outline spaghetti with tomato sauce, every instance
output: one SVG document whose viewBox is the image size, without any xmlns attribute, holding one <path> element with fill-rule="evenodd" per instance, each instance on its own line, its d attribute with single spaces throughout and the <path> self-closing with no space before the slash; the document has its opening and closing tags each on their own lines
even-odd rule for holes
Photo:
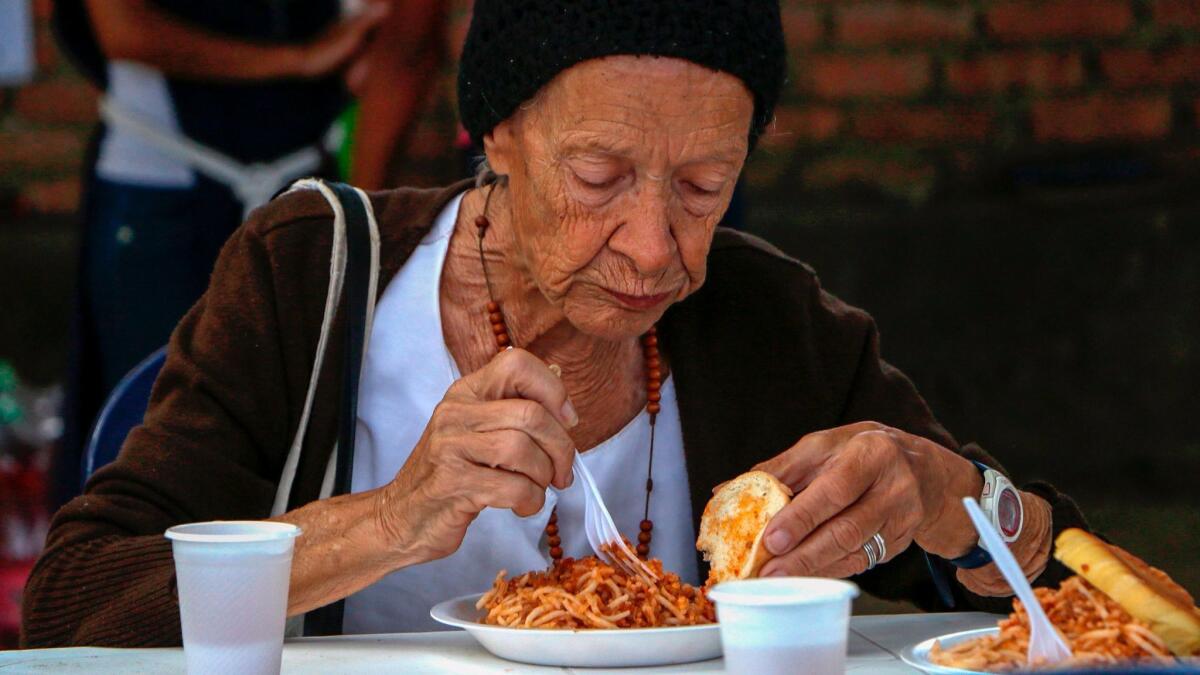
<svg viewBox="0 0 1200 675">
<path fill-rule="evenodd" d="M 645 560 L 657 578 L 629 576 L 592 556 L 579 559 L 567 558 L 557 562 L 547 571 L 530 572 L 508 579 L 504 570 L 499 571 L 491 589 L 481 597 L 476 606 L 486 612 L 482 623 L 517 628 L 588 629 L 646 628 L 716 623 L 715 610 L 703 590 L 682 582 L 676 574 L 664 571 L 660 559 Z"/>
</svg>

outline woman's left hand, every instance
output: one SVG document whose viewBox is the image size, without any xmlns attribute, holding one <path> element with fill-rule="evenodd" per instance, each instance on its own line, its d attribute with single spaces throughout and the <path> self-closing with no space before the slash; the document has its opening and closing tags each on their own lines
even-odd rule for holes
<svg viewBox="0 0 1200 675">
<path fill-rule="evenodd" d="M 915 542 L 930 553 L 952 558 L 967 552 L 977 538 L 961 504 L 962 496 L 979 496 L 983 483 L 977 468 L 963 457 L 931 441 L 873 422 L 862 422 L 807 435 L 784 453 L 755 467 L 773 474 L 797 493 L 793 500 L 770 521 L 763 539 L 766 547 L 775 557 L 762 568 L 762 576 L 778 575 L 848 577 L 868 569 L 868 558 L 862 547 L 877 533 L 884 537 L 887 561 Z"/>
</svg>

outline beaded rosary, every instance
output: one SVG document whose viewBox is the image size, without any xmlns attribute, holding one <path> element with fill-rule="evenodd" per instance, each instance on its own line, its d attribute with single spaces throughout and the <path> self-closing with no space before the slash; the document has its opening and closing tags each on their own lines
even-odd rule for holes
<svg viewBox="0 0 1200 675">
<path fill-rule="evenodd" d="M 639 557 L 644 560 L 648 558 L 654 523 L 649 518 L 650 495 L 653 489 L 652 471 L 653 463 L 656 418 L 660 410 L 662 372 L 656 327 L 652 326 L 641 338 L 646 374 L 647 403 L 645 409 L 649 416 L 650 438 L 643 519 L 640 523 L 640 530 L 636 550 Z M 475 219 L 478 235 L 478 249 L 489 298 L 486 308 L 498 351 L 502 352 L 512 347 L 512 343 L 501 307 L 496 300 L 484 256 L 483 239 L 491 223 L 486 215 L 495 188 L 494 184 L 489 191 L 482 214 Z M 559 533 L 557 511 L 557 507 L 552 512 L 545 530 L 550 557 L 556 562 L 562 560 L 563 554 Z"/>
</svg>

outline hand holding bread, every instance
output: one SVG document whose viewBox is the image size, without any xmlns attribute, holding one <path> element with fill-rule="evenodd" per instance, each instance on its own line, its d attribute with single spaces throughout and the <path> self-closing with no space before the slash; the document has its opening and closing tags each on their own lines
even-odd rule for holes
<svg viewBox="0 0 1200 675">
<path fill-rule="evenodd" d="M 783 453 L 753 468 L 773 474 L 797 495 L 774 516 L 763 536 L 764 547 L 774 557 L 761 568 L 762 576 L 783 575 L 843 578 L 865 572 L 873 562 L 863 547 L 877 534 L 882 538 L 887 555 L 874 562 L 883 563 L 906 549 L 914 541 L 927 551 L 950 559 L 964 554 L 978 538 L 959 501 L 964 496 L 978 496 L 983 487 L 979 471 L 965 458 L 931 441 L 879 423 L 861 422 L 806 435 Z"/>
</svg>

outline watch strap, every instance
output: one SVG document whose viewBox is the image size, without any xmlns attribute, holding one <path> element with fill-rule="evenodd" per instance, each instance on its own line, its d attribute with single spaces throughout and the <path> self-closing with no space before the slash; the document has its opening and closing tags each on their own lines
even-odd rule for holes
<svg viewBox="0 0 1200 675">
<path fill-rule="evenodd" d="M 972 549 L 962 556 L 949 560 L 950 563 L 961 569 L 975 569 L 991 563 L 993 559 L 990 553 L 976 544 Z"/>
<path fill-rule="evenodd" d="M 950 563 L 961 569 L 977 569 L 993 562 L 991 554 L 976 543 L 966 554 L 949 560 Z M 991 467 L 977 461 L 971 460 L 983 476 Z"/>
</svg>

